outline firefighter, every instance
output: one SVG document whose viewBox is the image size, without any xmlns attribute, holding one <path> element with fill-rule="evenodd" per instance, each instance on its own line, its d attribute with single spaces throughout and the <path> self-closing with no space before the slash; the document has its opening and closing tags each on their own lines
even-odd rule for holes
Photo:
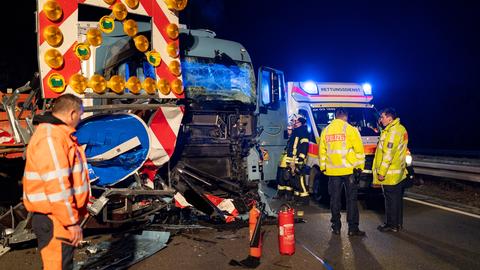
<svg viewBox="0 0 480 270">
<path fill-rule="evenodd" d="M 289 179 L 294 191 L 294 199 L 298 205 L 308 205 L 309 201 L 309 195 L 305 180 L 305 174 L 304 167 L 305 169 L 306 156 L 308 152 L 309 140 L 309 133 L 306 124 L 306 117 L 298 113 L 294 119 L 293 125 L 294 129 L 287 145 L 287 155 L 286 159 L 289 172 Z"/>
<path fill-rule="evenodd" d="M 348 123 L 348 114 L 346 110 L 342 108 L 338 108 L 335 113 L 335 119 L 326 127 L 322 130 L 319 153 L 320 157 L 320 169 L 325 175 L 329 176 L 328 189 L 330 197 L 331 219 L 331 226 L 333 234 L 339 235 L 341 227 L 341 195 L 343 186 L 345 186 L 346 196 L 348 231 L 348 236 L 364 236 L 365 232 L 359 230 L 359 214 L 357 202 L 357 196 L 359 175 L 364 168 L 365 158 L 363 145 L 359 131 Z"/>
<path fill-rule="evenodd" d="M 381 111 L 380 117 L 380 121 L 383 127 L 377 147 L 373 164 L 373 168 L 374 184 L 381 184 L 385 199 L 385 211 L 386 219 L 384 224 L 377 227 L 377 229 L 383 232 L 396 232 L 403 227 L 403 207 L 404 183 L 407 176 L 406 161 L 408 138 L 408 134 L 404 126 L 400 124 L 400 120 L 393 108 L 387 108 Z"/>
<path fill-rule="evenodd" d="M 27 210 L 33 212 L 32 221 L 32 228 L 36 235 L 44 269 L 73 269 L 73 255 L 74 247 L 78 245 L 83 238 L 82 230 L 80 224 L 87 214 L 87 203 L 89 198 L 90 190 L 86 158 L 84 151 L 78 144 L 73 134 L 83 112 L 82 100 L 71 94 L 65 94 L 56 99 L 53 106 L 52 113 L 35 118 L 39 123 L 27 147 L 25 171 L 23 178 L 23 188 L 24 194 L 23 201 Z"/>
<path fill-rule="evenodd" d="M 277 195 L 275 199 L 290 201 L 293 197 L 293 189 L 290 183 L 289 179 L 287 163 L 287 152 L 288 140 L 287 145 L 282 153 L 280 157 L 279 165 L 277 169 L 277 177 L 276 175 L 277 183 Z M 287 127 L 287 134 L 289 141 L 293 131 L 293 127 L 290 123 Z"/>
</svg>

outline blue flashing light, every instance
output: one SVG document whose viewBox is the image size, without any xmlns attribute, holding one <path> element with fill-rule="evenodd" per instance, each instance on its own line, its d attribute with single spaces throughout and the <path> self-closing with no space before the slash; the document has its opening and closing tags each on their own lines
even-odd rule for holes
<svg viewBox="0 0 480 270">
<path fill-rule="evenodd" d="M 318 90 L 317 85 L 315 82 L 311 81 L 307 81 L 300 84 L 301 87 L 306 93 L 311 94 L 318 94 Z"/>
<path fill-rule="evenodd" d="M 364 83 L 362 86 L 363 90 L 366 96 L 367 95 L 372 95 L 372 86 L 368 83 Z"/>
</svg>

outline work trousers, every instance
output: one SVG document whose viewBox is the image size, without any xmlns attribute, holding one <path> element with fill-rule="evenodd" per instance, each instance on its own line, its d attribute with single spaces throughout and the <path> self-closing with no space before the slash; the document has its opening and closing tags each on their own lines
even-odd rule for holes
<svg viewBox="0 0 480 270">
<path fill-rule="evenodd" d="M 340 230 L 341 226 L 341 205 L 342 189 L 345 185 L 346 197 L 347 216 L 347 220 L 349 227 L 349 231 L 354 231 L 358 230 L 359 222 L 359 214 L 357 202 L 358 190 L 358 186 L 355 182 L 353 175 L 347 175 L 343 176 L 329 176 L 328 191 L 330 196 L 331 220 L 332 225 L 332 229 L 336 230 Z"/>
<path fill-rule="evenodd" d="M 382 185 L 384 195 L 385 199 L 385 213 L 386 219 L 385 223 L 390 226 L 395 227 L 403 227 L 403 205 L 404 189 L 405 191 L 404 185 L 404 181 L 402 181 L 396 185 Z"/>
<path fill-rule="evenodd" d="M 305 181 L 305 175 L 302 173 L 295 173 L 297 174 L 291 176 L 295 199 L 296 198 L 300 200 L 308 200 L 309 195 Z"/>
<path fill-rule="evenodd" d="M 53 216 L 44 214 L 34 213 L 32 219 L 32 227 L 37 239 L 39 252 L 40 250 L 44 270 L 58 270 L 73 269 L 73 261 L 74 247 L 69 244 L 70 232 L 57 220 Z"/>
<path fill-rule="evenodd" d="M 287 198 L 288 199 L 292 197 L 293 193 L 293 188 L 290 182 L 290 173 L 287 168 L 278 167 L 277 174 L 277 182 L 278 180 L 277 193 L 278 197 L 281 197 L 286 196 Z"/>
</svg>

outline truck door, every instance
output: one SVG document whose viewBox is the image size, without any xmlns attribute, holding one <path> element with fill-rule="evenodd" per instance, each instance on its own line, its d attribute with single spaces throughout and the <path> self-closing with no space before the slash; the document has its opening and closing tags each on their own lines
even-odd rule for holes
<svg viewBox="0 0 480 270">
<path fill-rule="evenodd" d="M 259 134 L 259 149 L 263 157 L 263 180 L 268 181 L 275 180 L 280 157 L 283 151 L 287 141 L 287 122 L 286 99 L 286 91 L 283 71 L 281 71 L 266 67 L 260 67 L 258 73 L 258 95 L 257 110 Z"/>
</svg>

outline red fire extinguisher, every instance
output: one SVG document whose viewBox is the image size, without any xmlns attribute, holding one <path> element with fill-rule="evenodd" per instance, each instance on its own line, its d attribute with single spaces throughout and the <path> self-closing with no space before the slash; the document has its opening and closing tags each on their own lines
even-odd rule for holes
<svg viewBox="0 0 480 270">
<path fill-rule="evenodd" d="M 295 252 L 295 246 L 294 223 L 294 209 L 287 204 L 283 204 L 280 209 L 278 216 L 278 233 L 279 251 L 281 255 L 293 255 Z"/>
</svg>

